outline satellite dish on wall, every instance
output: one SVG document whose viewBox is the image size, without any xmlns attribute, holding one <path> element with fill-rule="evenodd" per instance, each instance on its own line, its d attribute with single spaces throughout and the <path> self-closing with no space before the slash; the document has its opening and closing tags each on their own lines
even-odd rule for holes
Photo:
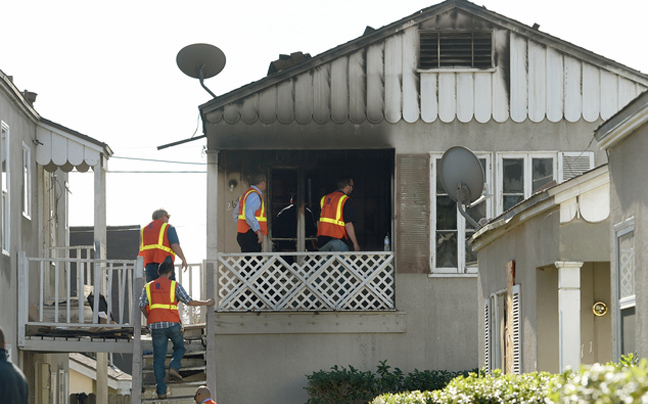
<svg viewBox="0 0 648 404">
<path fill-rule="evenodd" d="M 209 44 L 198 43 L 186 46 L 179 51 L 176 58 L 177 65 L 182 72 L 193 78 L 198 78 L 202 87 L 211 95 L 216 99 L 216 95 L 207 88 L 204 84 L 204 79 L 213 77 L 222 71 L 226 63 L 226 58 L 224 53 L 217 47 Z"/>
<path fill-rule="evenodd" d="M 447 150 L 442 157 L 438 166 L 439 176 L 442 185 L 449 197 L 457 203 L 457 207 L 460 213 L 476 228 L 481 226 L 465 212 L 464 205 L 470 206 L 470 204 L 476 201 L 481 197 L 485 181 L 485 175 L 481 164 L 475 154 L 465 147 L 459 146 L 454 146 Z"/>
</svg>

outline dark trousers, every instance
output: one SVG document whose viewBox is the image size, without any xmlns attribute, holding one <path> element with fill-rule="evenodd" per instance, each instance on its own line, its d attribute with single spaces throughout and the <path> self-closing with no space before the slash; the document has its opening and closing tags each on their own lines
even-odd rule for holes
<svg viewBox="0 0 648 404">
<path fill-rule="evenodd" d="M 258 237 L 256 233 L 250 228 L 246 233 L 237 233 L 237 241 L 241 249 L 241 252 L 262 252 L 262 244 L 258 244 Z"/>
<path fill-rule="evenodd" d="M 145 266 L 145 273 L 146 283 L 148 283 L 158 278 L 159 277 L 158 270 L 160 264 L 156 263 L 150 263 Z M 170 279 L 175 281 L 176 280 L 175 275 L 175 270 L 171 273 Z"/>
</svg>

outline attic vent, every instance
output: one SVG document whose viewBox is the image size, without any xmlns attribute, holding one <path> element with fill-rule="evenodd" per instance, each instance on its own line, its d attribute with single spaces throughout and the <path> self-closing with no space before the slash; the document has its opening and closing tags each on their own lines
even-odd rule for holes
<svg viewBox="0 0 648 404">
<path fill-rule="evenodd" d="M 424 69 L 432 69 L 446 67 L 464 67 L 482 69 L 492 68 L 492 37 L 490 32 L 456 32 L 448 33 L 426 32 L 420 32 L 420 53 L 419 68 Z"/>
</svg>

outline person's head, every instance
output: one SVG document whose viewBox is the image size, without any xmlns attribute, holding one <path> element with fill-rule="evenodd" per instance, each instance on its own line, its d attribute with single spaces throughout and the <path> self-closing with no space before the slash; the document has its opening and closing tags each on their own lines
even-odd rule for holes
<svg viewBox="0 0 648 404">
<path fill-rule="evenodd" d="M 4 333 L 2 327 L 0 327 L 0 349 L 4 349 L 6 345 L 5 339 L 4 337 Z"/>
<path fill-rule="evenodd" d="M 158 275 L 161 276 L 170 277 L 174 269 L 174 263 L 169 260 L 165 260 L 159 265 L 158 270 Z"/>
<path fill-rule="evenodd" d="M 256 172 L 249 175 L 249 181 L 250 185 L 256 186 L 261 192 L 265 191 L 266 187 L 266 175 L 260 172 Z"/>
<path fill-rule="evenodd" d="M 337 178 L 337 185 L 338 189 L 344 193 L 344 194 L 349 195 L 353 192 L 354 185 L 354 181 L 351 177 L 347 175 L 344 175 Z"/>
<path fill-rule="evenodd" d="M 198 404 L 202 403 L 204 400 L 212 398 L 211 397 L 211 393 L 208 387 L 206 386 L 201 386 L 199 387 L 198 387 L 195 393 L 194 398 L 195 402 Z"/>
<path fill-rule="evenodd" d="M 166 210 L 162 209 L 158 209 L 153 212 L 152 217 L 153 220 L 161 220 L 165 222 L 168 222 L 170 215 Z"/>
</svg>

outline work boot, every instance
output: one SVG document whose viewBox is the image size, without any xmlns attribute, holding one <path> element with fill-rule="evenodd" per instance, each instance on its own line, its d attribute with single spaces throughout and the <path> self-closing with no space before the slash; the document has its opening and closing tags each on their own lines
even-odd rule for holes
<svg viewBox="0 0 648 404">
<path fill-rule="evenodd" d="M 183 381 L 183 377 L 179 374 L 178 370 L 174 369 L 175 368 L 170 368 L 169 371 L 169 380 L 172 381 Z"/>
</svg>

